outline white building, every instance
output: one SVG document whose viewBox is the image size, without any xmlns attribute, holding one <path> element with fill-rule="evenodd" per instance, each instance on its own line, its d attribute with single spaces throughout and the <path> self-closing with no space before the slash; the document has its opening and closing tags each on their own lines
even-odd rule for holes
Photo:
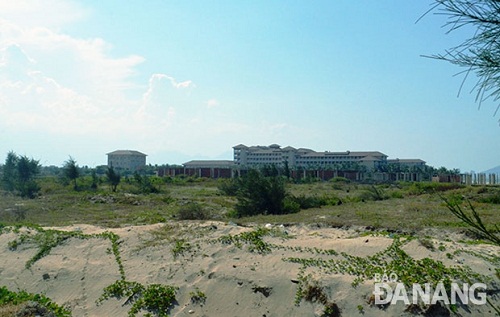
<svg viewBox="0 0 500 317">
<path fill-rule="evenodd" d="M 146 157 L 147 155 L 138 151 L 128 150 L 118 150 L 113 152 L 107 153 L 108 159 L 108 167 L 112 167 L 116 169 L 121 169 L 133 171 L 136 171 L 146 166 Z"/>
<path fill-rule="evenodd" d="M 273 144 L 269 146 L 246 146 L 241 144 L 233 147 L 234 153 L 234 161 L 236 165 L 250 167 L 258 165 L 267 165 L 271 164 L 282 165 L 287 161 L 289 168 L 295 168 L 299 167 L 306 168 L 317 168 L 339 166 L 346 166 L 356 164 L 371 169 L 387 164 L 387 155 L 377 151 L 356 151 L 334 152 L 324 151 L 326 152 L 318 152 L 305 148 L 295 148 L 288 146 L 282 149 L 278 144 Z"/>
</svg>

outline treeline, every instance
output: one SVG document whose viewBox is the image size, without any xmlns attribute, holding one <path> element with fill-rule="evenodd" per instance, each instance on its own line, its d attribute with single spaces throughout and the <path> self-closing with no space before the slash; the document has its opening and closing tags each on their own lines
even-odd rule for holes
<svg viewBox="0 0 500 317">
<path fill-rule="evenodd" d="M 40 189 L 40 188 L 35 179 L 40 171 L 40 165 L 38 160 L 35 160 L 26 156 L 19 156 L 15 153 L 11 151 L 8 154 L 2 169 L 2 186 L 5 190 L 16 193 L 23 197 L 34 198 Z"/>
<path fill-rule="evenodd" d="M 104 184 L 108 184 L 111 191 L 115 192 L 118 186 L 123 179 L 121 173 L 110 167 L 105 167 L 101 166 L 93 169 L 86 167 L 80 167 L 75 159 L 70 156 L 61 168 L 53 166 L 47 167 L 42 167 L 38 160 L 24 156 L 20 156 L 12 151 L 8 153 L 4 164 L 0 166 L 0 188 L 6 191 L 25 198 L 33 198 L 37 197 L 41 188 L 39 184 L 40 177 L 55 177 L 58 181 L 64 185 L 71 185 L 74 191 L 85 190 L 97 190 L 100 185 Z M 126 177 L 127 183 L 134 183 L 137 187 L 139 192 L 144 193 L 155 193 L 159 192 L 158 186 L 153 182 L 149 176 L 140 174 L 136 172 L 130 177 Z"/>
</svg>

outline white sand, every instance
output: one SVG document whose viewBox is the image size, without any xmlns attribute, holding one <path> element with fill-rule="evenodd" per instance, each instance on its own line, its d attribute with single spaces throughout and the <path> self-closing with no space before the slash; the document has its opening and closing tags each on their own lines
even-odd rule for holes
<svg viewBox="0 0 500 317">
<path fill-rule="evenodd" d="M 105 229 L 87 225 L 81 225 L 54 229 L 71 231 L 80 230 L 87 234 L 112 231 L 121 237 L 120 250 L 127 280 L 146 284 L 158 283 L 178 286 L 177 303 L 171 311 L 171 316 L 214 316 L 243 317 L 322 316 L 323 304 L 303 301 L 298 307 L 293 303 L 297 287 L 296 280 L 301 265 L 283 261 L 286 257 L 322 258 L 327 259 L 332 257 L 303 252 L 277 249 L 266 255 L 248 252 L 246 244 L 240 249 L 235 246 L 206 242 L 222 235 L 235 234 L 253 229 L 217 222 L 184 222 L 175 234 L 180 238 L 183 231 L 188 227 L 191 235 L 205 232 L 203 236 L 189 239 L 191 244 L 195 246 L 195 252 L 174 258 L 171 251 L 172 245 L 165 241 L 156 246 L 144 247 L 144 241 L 152 238 L 149 232 L 164 225 L 138 226 L 115 229 Z M 24 265 L 37 251 L 31 246 L 22 246 L 16 251 L 8 250 L 8 242 L 13 240 L 19 235 L 11 232 L 0 235 L 0 284 L 12 290 L 22 289 L 34 293 L 43 293 L 59 304 L 69 306 L 74 316 L 127 316 L 130 305 L 124 304 L 125 299 L 110 299 L 97 306 L 96 302 L 104 288 L 120 278 L 118 267 L 113 254 L 109 252 L 111 245 L 107 239 L 70 239 L 52 250 L 50 254 L 37 262 L 28 270 Z M 283 246 L 328 249 L 364 257 L 386 249 L 393 241 L 389 237 L 357 236 L 354 230 L 326 228 L 320 229 L 303 226 L 285 228 L 294 239 L 264 238 L 269 242 Z M 343 316 L 401 316 L 407 314 L 404 303 L 393 305 L 384 310 L 369 305 L 368 301 L 373 290 L 373 280 L 366 281 L 354 289 L 351 284 L 355 277 L 347 275 L 326 274 L 315 268 L 306 270 L 321 282 L 330 301 L 338 305 Z M 440 242 L 445 246 L 446 251 L 429 251 L 417 241 L 411 241 L 402 248 L 415 259 L 429 257 L 442 261 L 446 266 L 467 264 L 477 272 L 494 278 L 494 266 L 481 258 L 465 253 L 451 260 L 446 257 L 446 253 L 459 249 L 466 249 L 487 254 L 499 254 L 500 248 L 487 245 L 468 245 L 449 241 L 435 241 L 436 248 Z M 461 316 L 495 316 L 488 306 L 468 305 L 467 309 L 459 308 Z M 189 293 L 198 288 L 208 296 L 205 304 L 192 304 Z M 495 304 L 500 305 L 500 294 L 490 297 Z M 359 314 L 358 305 L 363 307 L 364 315 Z"/>
</svg>

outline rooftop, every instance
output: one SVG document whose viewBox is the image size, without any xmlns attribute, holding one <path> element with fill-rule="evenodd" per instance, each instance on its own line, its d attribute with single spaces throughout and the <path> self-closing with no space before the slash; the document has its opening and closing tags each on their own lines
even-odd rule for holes
<svg viewBox="0 0 500 317">
<path fill-rule="evenodd" d="M 138 151 L 132 150 L 118 150 L 105 154 L 108 155 L 136 155 L 147 156 L 147 155 Z"/>
</svg>

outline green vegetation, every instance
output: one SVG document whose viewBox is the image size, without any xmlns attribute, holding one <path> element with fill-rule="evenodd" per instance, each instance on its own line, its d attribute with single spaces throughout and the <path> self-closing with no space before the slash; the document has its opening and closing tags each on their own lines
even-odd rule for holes
<svg viewBox="0 0 500 317">
<path fill-rule="evenodd" d="M 196 288 L 195 291 L 193 291 L 189 293 L 191 301 L 194 304 L 205 304 L 207 296 L 198 288 Z"/>
<path fill-rule="evenodd" d="M 468 225 L 471 231 L 477 235 L 487 240 L 496 245 L 500 246 L 500 227 L 495 223 L 493 229 L 488 229 L 483 222 L 481 218 L 475 208 L 469 200 L 468 205 L 470 212 L 468 212 L 464 209 L 461 208 L 460 203 L 455 200 L 450 200 L 442 197 L 448 208 L 454 215 Z"/>
<path fill-rule="evenodd" d="M 121 179 L 121 175 L 117 172 L 115 171 L 113 167 L 108 167 L 106 174 L 107 180 L 109 183 L 113 192 L 116 192 L 117 187 L 120 183 Z"/>
<path fill-rule="evenodd" d="M 110 285 L 104 288 L 103 293 L 96 303 L 99 304 L 111 297 L 121 298 L 127 296 L 127 303 L 133 303 L 129 312 L 129 316 L 135 316 L 142 310 L 148 311 L 147 316 L 151 316 L 152 313 L 160 317 L 167 317 L 170 309 L 175 301 L 175 295 L 177 288 L 172 286 L 157 284 L 153 284 L 146 286 L 136 282 L 127 281 L 124 267 L 122 263 L 119 247 L 119 236 L 110 232 L 89 235 L 73 231 L 72 232 L 53 230 L 46 230 L 37 226 L 27 228 L 26 232 L 19 232 L 19 238 L 8 243 L 10 251 L 14 251 L 21 246 L 27 244 L 33 244 L 37 247 L 38 251 L 26 264 L 27 269 L 31 268 L 34 263 L 50 253 L 53 248 L 64 243 L 67 239 L 72 238 L 88 239 L 95 238 L 103 238 L 108 239 L 111 243 L 111 249 L 108 251 L 113 254 L 117 263 L 121 279 Z M 60 312 L 60 316 L 72 316 L 69 312 L 58 307 L 41 295 L 30 295 L 22 291 L 17 295 L 6 290 L 0 289 L 0 306 L 7 303 L 7 299 L 16 304 L 19 302 L 30 300 L 40 301 L 43 305 Z M 184 252 L 187 248 L 184 242 L 176 247 Z M 14 300 L 19 297 L 19 300 Z"/>
<path fill-rule="evenodd" d="M 23 225 L 60 226 L 83 223 L 109 227 L 157 223 L 170 220 L 211 219 L 236 222 L 240 224 L 251 223 L 257 224 L 276 223 L 320 223 L 327 226 L 361 226 L 394 230 L 414 231 L 429 227 L 434 227 L 463 230 L 468 225 L 456 217 L 450 217 L 450 210 L 441 197 L 467 197 L 488 231 L 497 232 L 493 224 L 500 223 L 500 215 L 496 212 L 498 205 L 491 202 L 491 197 L 500 196 L 500 186 L 469 186 L 435 183 L 400 183 L 372 185 L 349 182 L 317 182 L 306 184 L 293 184 L 282 178 L 285 194 L 282 204 L 283 210 L 291 213 L 275 214 L 249 210 L 253 204 L 247 204 L 248 212 L 238 212 L 238 206 L 242 206 L 239 197 L 226 195 L 221 189 L 229 183 L 240 182 L 240 179 L 218 180 L 180 176 L 167 178 L 141 175 L 141 179 L 148 179 L 158 193 L 142 193 L 135 178 L 124 178 L 114 192 L 106 185 L 107 177 L 98 170 L 83 170 L 78 180 L 78 192 L 67 186 L 59 177 L 49 176 L 39 177 L 35 180 L 39 187 L 38 199 L 27 199 L 14 195 L 9 191 L 0 191 L 0 223 L 7 225 Z M 470 210 L 465 199 L 464 207 Z"/>
<path fill-rule="evenodd" d="M 133 316 L 143 311 L 165 317 L 175 299 L 175 287 L 164 285 L 144 285 L 127 280 L 119 249 L 120 237 L 110 232 L 95 235 L 44 229 L 40 226 L 56 226 L 85 223 L 108 227 L 165 222 L 169 220 L 214 219 L 257 225 L 254 229 L 235 235 L 228 234 L 205 242 L 232 245 L 262 255 L 278 250 L 292 251 L 298 254 L 283 260 L 299 264 L 302 272 L 313 270 L 353 276 L 352 287 L 372 278 L 374 273 L 395 272 L 404 283 L 474 279 L 484 281 L 484 277 L 476 274 L 466 267 L 446 267 L 440 262 L 427 258 L 414 260 L 400 248 L 412 235 L 402 235 L 430 227 L 445 228 L 449 230 L 472 230 L 476 239 L 467 243 L 497 243 L 500 217 L 497 211 L 500 186 L 469 186 L 424 182 L 419 183 L 361 184 L 338 178 L 328 182 L 310 180 L 294 183 L 272 169 L 252 172 L 247 176 L 230 180 L 215 180 L 184 176 L 162 178 L 144 174 L 129 175 L 122 178 L 116 173 L 120 181 L 107 188 L 111 169 L 95 169 L 78 168 L 79 175 L 73 179 L 63 172 L 54 176 L 33 177 L 36 173 L 19 179 L 28 179 L 36 185 L 36 195 L 22 195 L 18 177 L 26 166 L 37 167 L 37 161 L 18 157 L 12 152 L 2 169 L 2 187 L 5 191 L 0 191 L 0 233 L 12 229 L 19 235 L 7 245 L 13 251 L 27 244 L 36 247 L 37 251 L 25 266 L 29 268 L 53 249 L 71 238 L 82 239 L 98 238 L 110 240 L 109 252 L 114 255 L 121 279 L 105 289 L 100 301 L 113 297 L 127 297 L 127 304 L 132 304 L 128 315 Z M 271 243 L 272 238 L 291 239 L 283 228 L 262 226 L 267 223 L 276 224 L 304 223 L 322 226 L 364 226 L 376 233 L 395 237 L 394 242 L 389 248 L 370 257 L 360 257 L 314 247 L 293 247 Z M 211 233 L 213 226 L 191 227 L 180 222 L 170 222 L 150 233 L 150 237 L 143 238 L 143 247 L 168 244 L 174 258 L 200 255 L 201 245 L 192 241 Z M 297 293 L 298 304 L 303 299 L 320 300 L 325 307 L 323 316 L 336 316 L 339 312 L 336 305 L 320 295 L 321 286 L 311 282 L 300 284 Z M 447 250 L 443 244 L 436 245 L 427 237 L 420 237 L 420 243 L 430 250 L 444 252 L 448 259 L 453 259 L 465 250 Z M 483 254 L 470 254 L 498 266 L 499 257 Z M 207 297 L 197 290 L 189 294 L 194 302 L 201 304 Z M 72 186 L 62 180 L 61 176 L 72 180 Z M 74 160 L 68 164 L 77 167 Z M 16 166 L 22 160 L 21 169 Z"/>
<path fill-rule="evenodd" d="M 318 281 L 313 279 L 311 275 L 304 276 L 302 271 L 299 276 L 299 284 L 296 292 L 295 301 L 295 305 L 299 306 L 301 301 L 304 300 L 313 303 L 319 303 L 325 306 L 324 307 L 322 317 L 336 317 L 341 315 L 340 309 L 337 304 L 329 301 L 325 291 L 322 285 Z"/>
<path fill-rule="evenodd" d="M 153 284 L 146 286 L 136 282 L 131 282 L 123 280 L 119 280 L 104 289 L 104 292 L 97 301 L 97 305 L 112 297 L 120 299 L 125 297 L 127 298 L 125 303 L 132 303 L 131 309 L 129 311 L 127 316 L 131 317 L 137 316 L 142 310 L 148 311 L 144 316 L 149 316 L 168 317 L 168 312 L 173 306 L 176 300 L 175 295 L 177 291 L 177 288 L 169 285 Z"/>
<path fill-rule="evenodd" d="M 31 302 L 36 302 L 40 306 L 46 311 L 53 313 L 57 317 L 71 317 L 71 312 L 65 308 L 58 305 L 53 302 L 45 296 L 40 294 L 32 294 L 24 291 L 14 292 L 9 290 L 5 287 L 0 287 L 0 307 L 4 306 L 9 305 L 19 306 L 19 309 L 22 309 L 21 305 Z M 19 315 L 19 314 L 15 316 L 26 316 L 24 315 Z"/>
<path fill-rule="evenodd" d="M 65 162 L 63 168 L 64 176 L 69 180 L 73 182 L 73 186 L 74 190 L 78 190 L 77 181 L 78 177 L 79 179 L 80 173 L 79 168 L 75 160 L 70 156 L 68 161 Z"/>
<path fill-rule="evenodd" d="M 353 282 L 353 287 L 366 280 L 372 279 L 377 274 L 381 275 L 391 272 L 397 275 L 400 281 L 409 287 L 415 283 L 422 284 L 429 283 L 434 286 L 443 281 L 444 286 L 449 288 L 452 281 L 479 281 L 486 282 L 488 279 L 484 276 L 474 273 L 470 268 L 464 267 L 446 267 L 442 262 L 427 258 L 416 260 L 411 257 L 400 247 L 409 240 L 402 240 L 397 236 L 391 245 L 386 249 L 372 256 L 364 257 L 353 256 L 346 253 L 341 253 L 341 258 L 338 259 L 334 258 L 328 259 L 316 258 L 292 257 L 283 260 L 299 264 L 305 268 L 311 267 L 320 269 L 326 273 L 331 274 L 344 274 L 356 277 Z"/>
<path fill-rule="evenodd" d="M 40 168 L 39 161 L 33 159 L 26 156 L 19 156 L 13 152 L 8 152 L 6 160 L 3 169 L 2 183 L 4 190 L 11 192 L 22 197 L 35 198 L 40 188 L 35 178 L 40 172 Z"/>
<path fill-rule="evenodd" d="M 238 202 L 235 207 L 238 216 L 250 216 L 258 214 L 284 214 L 288 212 L 285 208 L 284 201 L 287 195 L 287 192 L 285 188 L 285 179 L 281 176 L 277 174 L 266 175 L 263 171 L 251 170 L 245 176 L 237 179 L 238 188 L 236 196 L 238 200 Z"/>
</svg>

